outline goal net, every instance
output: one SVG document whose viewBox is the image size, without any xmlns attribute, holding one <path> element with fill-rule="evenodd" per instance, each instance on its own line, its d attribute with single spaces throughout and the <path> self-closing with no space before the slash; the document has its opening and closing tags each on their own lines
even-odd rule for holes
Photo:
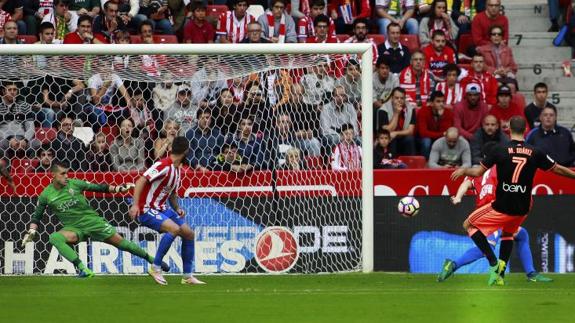
<svg viewBox="0 0 575 323">
<path fill-rule="evenodd" d="M 179 202 L 186 213 L 185 221 L 195 230 L 195 253 L 193 268 L 194 273 L 309 273 L 372 270 L 371 176 L 365 176 L 365 169 L 371 169 L 371 48 L 368 44 L 322 45 L 230 45 L 185 46 L 181 45 L 92 45 L 88 46 L 40 45 L 4 45 L 0 50 L 1 85 L 0 157 L 16 183 L 15 192 L 2 177 L 0 184 L 0 271 L 4 274 L 75 274 L 73 265 L 61 257 L 49 241 L 49 235 L 63 226 L 48 209 L 39 228 L 39 239 L 24 246 L 20 244 L 37 204 L 38 196 L 51 180 L 48 168 L 53 160 L 63 161 L 70 165 L 70 178 L 114 185 L 133 183 L 156 160 L 167 157 L 171 141 L 178 134 L 190 140 L 190 152 L 182 175 Z M 132 194 L 85 194 L 90 203 L 124 238 L 133 240 L 154 256 L 160 234 L 131 220 L 128 215 Z M 75 246 L 81 258 L 96 273 L 145 274 L 148 265 L 145 261 L 104 243 L 88 239 Z M 182 272 L 179 237 L 164 260 L 170 264 L 172 273 Z"/>
</svg>

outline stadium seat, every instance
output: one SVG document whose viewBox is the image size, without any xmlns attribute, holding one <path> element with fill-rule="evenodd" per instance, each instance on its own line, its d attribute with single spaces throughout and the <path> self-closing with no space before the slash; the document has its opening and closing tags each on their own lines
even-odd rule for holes
<svg viewBox="0 0 575 323">
<path fill-rule="evenodd" d="M 39 162 L 39 160 L 35 159 L 21 159 L 15 158 L 10 161 L 11 172 L 16 173 L 24 173 L 33 172 L 36 167 L 38 166 Z"/>
<path fill-rule="evenodd" d="M 106 140 L 108 143 L 112 143 L 116 136 L 119 134 L 119 130 L 117 126 L 111 126 L 107 125 L 101 127 L 100 132 L 106 135 Z"/>
<path fill-rule="evenodd" d="M 178 41 L 177 36 L 173 35 L 166 35 L 154 34 L 153 37 L 154 43 L 159 44 L 167 44 L 178 43 Z M 131 43 L 135 44 L 139 44 L 141 43 L 141 39 L 139 35 L 130 35 Z"/>
<path fill-rule="evenodd" d="M 424 156 L 399 156 L 398 159 L 405 163 L 407 167 L 413 169 L 417 169 L 426 168 L 427 162 Z"/>
<path fill-rule="evenodd" d="M 218 18 L 221 14 L 226 12 L 228 11 L 228 7 L 225 5 L 208 5 L 207 8 L 207 14 L 208 16 L 212 16 Z"/>
<path fill-rule="evenodd" d="M 263 6 L 261 5 L 250 5 L 247 10 L 247 13 L 251 14 L 256 20 L 263 14 L 265 13 L 265 10 Z"/>
<path fill-rule="evenodd" d="M 17 38 L 24 44 L 33 44 L 38 41 L 37 37 L 34 35 L 18 35 Z"/>
<path fill-rule="evenodd" d="M 400 43 L 404 46 L 405 46 L 409 49 L 410 53 L 412 53 L 417 50 L 420 50 L 420 46 L 419 42 L 418 35 L 401 34 L 400 39 Z"/>
<path fill-rule="evenodd" d="M 367 36 L 368 38 L 372 38 L 376 45 L 379 45 L 385 42 L 385 36 L 381 34 L 368 34 Z"/>
<path fill-rule="evenodd" d="M 345 34 L 340 34 L 336 35 L 336 37 L 340 43 L 342 43 L 350 37 L 349 35 Z"/>
<path fill-rule="evenodd" d="M 40 127 L 35 129 L 35 138 L 41 142 L 43 144 L 49 143 L 50 142 L 57 137 L 57 130 L 54 128 L 42 128 Z"/>
<path fill-rule="evenodd" d="M 308 170 L 321 170 L 326 169 L 325 165 L 324 158 L 323 156 L 308 156 L 305 158 L 305 162 Z"/>
<path fill-rule="evenodd" d="M 466 54 L 468 51 L 470 47 L 474 46 L 471 34 L 461 34 L 459 38 L 458 47 L 458 53 L 461 53 Z"/>
</svg>

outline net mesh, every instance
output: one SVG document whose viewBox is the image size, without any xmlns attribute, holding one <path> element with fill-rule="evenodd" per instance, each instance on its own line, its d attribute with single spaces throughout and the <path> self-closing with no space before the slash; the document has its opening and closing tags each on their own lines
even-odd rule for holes
<svg viewBox="0 0 575 323">
<path fill-rule="evenodd" d="M 2 225 L 0 229 L 0 271 L 7 274 L 75 273 L 73 265 L 61 258 L 48 241 L 49 234 L 63 227 L 50 210 L 42 220 L 39 239 L 24 246 L 19 245 L 37 204 L 38 196 L 50 182 L 49 166 L 53 160 L 68 162 L 71 172 L 69 176 L 95 183 L 123 184 L 133 182 L 156 161 L 167 156 L 172 139 L 179 134 L 190 140 L 190 152 L 183 172 L 179 203 L 186 212 L 185 221 L 195 230 L 195 252 L 193 271 L 197 273 L 330 272 L 361 270 L 361 169 L 360 126 L 361 70 L 357 61 L 344 55 L 302 55 L 153 55 L 80 56 L 76 55 L 40 56 L 0 56 L 2 88 L 0 106 L 0 138 L 1 156 L 16 184 L 16 192 L 8 187 L 4 178 L 0 190 Z M 124 238 L 133 240 L 154 256 L 160 234 L 128 218 L 131 194 L 86 194 L 90 203 Z M 76 247 L 81 259 L 97 273 L 145 273 L 148 265 L 145 261 L 102 242 L 87 239 Z M 181 241 L 177 238 L 165 259 L 174 273 L 182 272 Z"/>
</svg>

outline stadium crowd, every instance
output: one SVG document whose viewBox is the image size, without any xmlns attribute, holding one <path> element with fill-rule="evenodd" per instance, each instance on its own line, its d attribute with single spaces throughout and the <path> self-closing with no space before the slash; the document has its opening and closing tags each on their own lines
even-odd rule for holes
<svg viewBox="0 0 575 323">
<path fill-rule="evenodd" d="M 525 117 L 531 129 L 526 141 L 542 148 L 562 165 L 571 166 L 575 160 L 575 146 L 569 130 L 557 124 L 557 108 L 547 101 L 548 89 L 545 83 L 534 84 L 533 102 L 527 105 L 525 97 L 518 91 L 517 66 L 509 45 L 509 22 L 502 9 L 501 0 L 415 0 L 340 1 L 306 0 L 287 2 L 283 0 L 259 1 L 231 0 L 225 5 L 219 1 L 209 4 L 184 0 L 12 0 L 0 0 L 0 44 L 105 44 L 170 42 L 191 43 L 312 43 L 364 42 L 372 44 L 374 56 L 373 96 L 374 136 L 374 168 L 405 168 L 418 159 L 432 169 L 478 164 L 482 144 L 491 141 L 508 141 L 510 117 L 517 115 Z M 0 57 L 0 66 L 17 68 L 31 63 L 36 70 L 61 68 L 65 65 L 81 66 L 85 77 L 67 78 L 48 74 L 33 80 L 3 80 L 0 96 L 0 153 L 3 167 L 11 164 L 13 171 L 44 172 L 53 159 L 68 162 L 75 171 L 142 171 L 157 159 L 167 155 L 172 139 L 181 134 L 189 138 L 192 148 L 188 160 L 191 169 L 242 172 L 261 169 L 315 169 L 352 170 L 361 168 L 361 126 L 360 59 L 350 56 L 319 60 L 319 64 L 302 71 L 279 69 L 231 79 L 220 79 L 212 67 L 220 63 L 213 57 L 199 65 L 189 80 L 178 82 L 157 82 L 129 78 L 135 71 L 151 79 L 172 72 L 169 59 L 162 55 L 117 56 L 112 59 L 91 57 L 66 59 L 36 55 L 31 62 L 11 56 Z M 556 31 L 558 10 L 550 10 L 551 31 Z"/>
</svg>

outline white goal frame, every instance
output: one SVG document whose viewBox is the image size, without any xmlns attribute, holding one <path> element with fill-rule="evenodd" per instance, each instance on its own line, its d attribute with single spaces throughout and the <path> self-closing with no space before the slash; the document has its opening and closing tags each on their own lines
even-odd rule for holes
<svg viewBox="0 0 575 323">
<path fill-rule="evenodd" d="M 7 44 L 0 46 L 0 55 L 62 55 L 66 54 L 89 55 L 141 55 L 145 54 L 186 55 L 275 54 L 355 54 L 361 56 L 362 82 L 361 86 L 362 157 L 362 272 L 372 272 L 374 265 L 374 219 L 373 172 L 373 140 L 372 135 L 373 129 L 372 104 L 373 61 L 372 45 L 368 43 L 331 43 L 329 44 L 118 44 L 110 45 L 106 44 L 76 45 L 68 44 L 64 45 L 22 44 L 15 45 Z"/>
</svg>

